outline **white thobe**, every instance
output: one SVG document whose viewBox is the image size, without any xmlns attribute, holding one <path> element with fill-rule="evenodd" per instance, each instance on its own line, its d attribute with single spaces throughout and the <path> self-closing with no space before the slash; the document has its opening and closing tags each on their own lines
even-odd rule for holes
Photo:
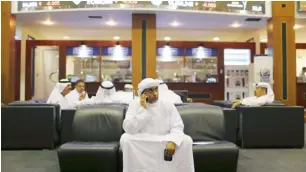
<svg viewBox="0 0 306 172">
<path fill-rule="evenodd" d="M 242 100 L 241 104 L 247 106 L 251 106 L 256 107 L 261 106 L 268 103 L 272 103 L 273 101 L 272 102 L 268 100 L 270 99 L 265 95 L 265 96 L 258 97 L 254 96 L 246 98 Z"/>
<path fill-rule="evenodd" d="M 165 84 L 161 84 L 161 86 L 160 84 L 158 88 L 159 90 L 159 98 L 164 101 L 167 101 L 174 104 L 179 104 L 183 103 L 181 99 L 181 97 L 171 90 L 169 90 L 167 85 Z"/>
<path fill-rule="evenodd" d="M 86 94 L 86 97 L 82 100 L 80 102 L 79 98 L 81 94 L 75 89 L 73 90 L 68 94 L 67 93 L 66 98 L 68 102 L 71 105 L 69 106 L 75 107 L 81 105 L 95 104 L 94 103 L 91 99 L 88 98 L 88 94 Z"/>
<path fill-rule="evenodd" d="M 70 104 L 69 104 L 67 99 L 66 98 L 66 97 L 59 93 L 53 93 L 52 97 L 49 98 L 47 102 L 49 104 L 59 104 L 61 108 L 61 109 L 65 109 L 72 108 Z"/>
<path fill-rule="evenodd" d="M 120 143 L 123 153 L 123 172 L 194 172 L 193 152 L 192 147 L 193 142 L 191 138 L 183 133 L 184 126 L 181 118 L 176 108 L 173 103 L 160 100 L 153 104 L 149 104 L 148 108 L 144 109 L 140 104 L 139 98 L 133 100 L 130 104 L 123 123 L 123 127 L 126 133 L 121 136 Z M 164 152 L 166 145 L 170 140 L 177 145 L 172 161 L 164 161 Z"/>
</svg>

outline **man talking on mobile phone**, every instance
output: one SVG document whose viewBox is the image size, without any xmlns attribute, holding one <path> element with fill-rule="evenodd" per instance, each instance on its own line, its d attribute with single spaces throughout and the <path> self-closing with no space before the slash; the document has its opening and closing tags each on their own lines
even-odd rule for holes
<svg viewBox="0 0 306 172">
<path fill-rule="evenodd" d="M 123 172 L 133 172 L 137 171 L 154 172 L 161 172 L 165 171 L 170 172 L 194 172 L 194 166 L 192 146 L 193 143 L 192 138 L 184 134 L 184 124 L 176 108 L 173 103 L 160 99 L 159 98 L 158 91 L 159 81 L 151 78 L 146 78 L 139 83 L 138 88 L 138 94 L 139 98 L 134 99 L 130 104 L 123 124 L 123 128 L 126 132 L 121 136 L 120 143 L 123 153 Z"/>
</svg>

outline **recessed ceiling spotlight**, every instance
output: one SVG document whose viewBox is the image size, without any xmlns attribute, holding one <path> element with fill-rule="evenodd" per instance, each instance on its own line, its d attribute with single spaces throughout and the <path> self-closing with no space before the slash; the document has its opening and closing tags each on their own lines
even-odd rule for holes
<svg viewBox="0 0 306 172">
<path fill-rule="evenodd" d="M 62 37 L 65 39 L 69 39 L 71 37 L 67 36 Z"/>
<path fill-rule="evenodd" d="M 105 23 L 110 26 L 114 26 L 117 25 L 117 21 L 116 23 L 114 20 L 110 20 Z"/>
<path fill-rule="evenodd" d="M 176 21 L 174 21 L 170 23 L 171 26 L 176 27 L 180 25 L 180 23 Z"/>
<path fill-rule="evenodd" d="M 170 41 L 172 39 L 169 37 L 164 37 L 165 42 L 166 41 Z"/>
<path fill-rule="evenodd" d="M 49 19 L 48 19 L 44 21 L 43 24 L 48 25 L 53 25 L 55 23 L 53 22 Z"/>
<path fill-rule="evenodd" d="M 219 41 L 221 39 L 218 37 L 214 37 L 213 40 L 215 41 Z"/>
<path fill-rule="evenodd" d="M 121 38 L 118 36 L 114 36 L 113 39 L 115 40 L 119 40 Z"/>
<path fill-rule="evenodd" d="M 301 25 L 295 24 L 294 27 L 294 29 L 298 29 L 302 27 Z"/>
<path fill-rule="evenodd" d="M 236 22 L 232 24 L 231 27 L 237 28 L 241 26 L 241 24 L 240 24 Z"/>
</svg>

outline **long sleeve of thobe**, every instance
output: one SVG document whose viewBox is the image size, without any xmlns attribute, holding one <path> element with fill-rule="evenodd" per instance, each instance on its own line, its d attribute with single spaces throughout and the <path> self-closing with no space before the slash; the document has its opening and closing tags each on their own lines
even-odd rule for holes
<svg viewBox="0 0 306 172">
<path fill-rule="evenodd" d="M 268 100 L 266 96 L 263 96 L 259 97 L 251 97 L 243 99 L 241 103 L 242 105 L 251 106 L 255 106 L 253 107 L 260 106 L 261 106 L 269 102 L 268 101 Z"/>
<path fill-rule="evenodd" d="M 59 104 L 61 108 L 61 109 L 65 109 L 69 108 L 69 104 L 67 99 L 65 98 L 67 97 L 65 97 L 60 94 L 59 95 L 51 99 L 48 103 L 53 104 Z"/>
<path fill-rule="evenodd" d="M 123 128 L 125 132 L 129 134 L 133 134 L 137 133 L 146 125 L 147 121 L 151 119 L 151 115 L 147 112 L 147 110 L 142 107 L 140 109 L 137 105 L 135 101 L 131 102 L 127 111 L 126 116 L 123 122 Z"/>
<path fill-rule="evenodd" d="M 168 106 L 169 110 L 170 118 L 170 133 L 166 135 L 165 134 L 164 141 L 170 141 L 174 142 L 177 146 L 180 146 L 181 142 L 182 142 L 184 133 L 183 130 L 184 130 L 184 126 L 183 122 L 179 113 L 173 103 L 172 105 Z"/>
</svg>

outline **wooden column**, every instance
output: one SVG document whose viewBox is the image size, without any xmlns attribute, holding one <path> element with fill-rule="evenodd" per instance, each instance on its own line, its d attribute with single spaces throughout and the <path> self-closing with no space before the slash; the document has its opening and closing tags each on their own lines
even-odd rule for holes
<svg viewBox="0 0 306 172">
<path fill-rule="evenodd" d="M 279 100 L 286 104 L 291 105 L 296 105 L 296 59 L 295 36 L 294 26 L 295 22 L 295 1 L 272 1 L 272 18 L 268 20 L 267 28 L 268 38 L 268 50 L 273 56 L 273 63 L 274 67 L 273 74 L 274 82 L 273 86 L 276 100 Z"/>
<path fill-rule="evenodd" d="M 15 40 L 16 22 L 15 15 L 14 17 L 11 13 L 11 2 L 9 1 L 2 1 L 1 4 L 1 59 L 1 84 L 2 82 L 1 90 L 2 94 L 1 95 L 1 101 L 5 103 L 9 103 L 15 100 L 15 96 L 16 92 L 14 85 L 17 84 L 15 74 L 16 69 L 15 60 Z"/>
<path fill-rule="evenodd" d="M 156 18 L 155 14 L 133 14 L 132 17 L 132 83 L 134 88 L 137 88 L 139 82 L 143 79 L 147 77 L 156 78 Z"/>
</svg>

